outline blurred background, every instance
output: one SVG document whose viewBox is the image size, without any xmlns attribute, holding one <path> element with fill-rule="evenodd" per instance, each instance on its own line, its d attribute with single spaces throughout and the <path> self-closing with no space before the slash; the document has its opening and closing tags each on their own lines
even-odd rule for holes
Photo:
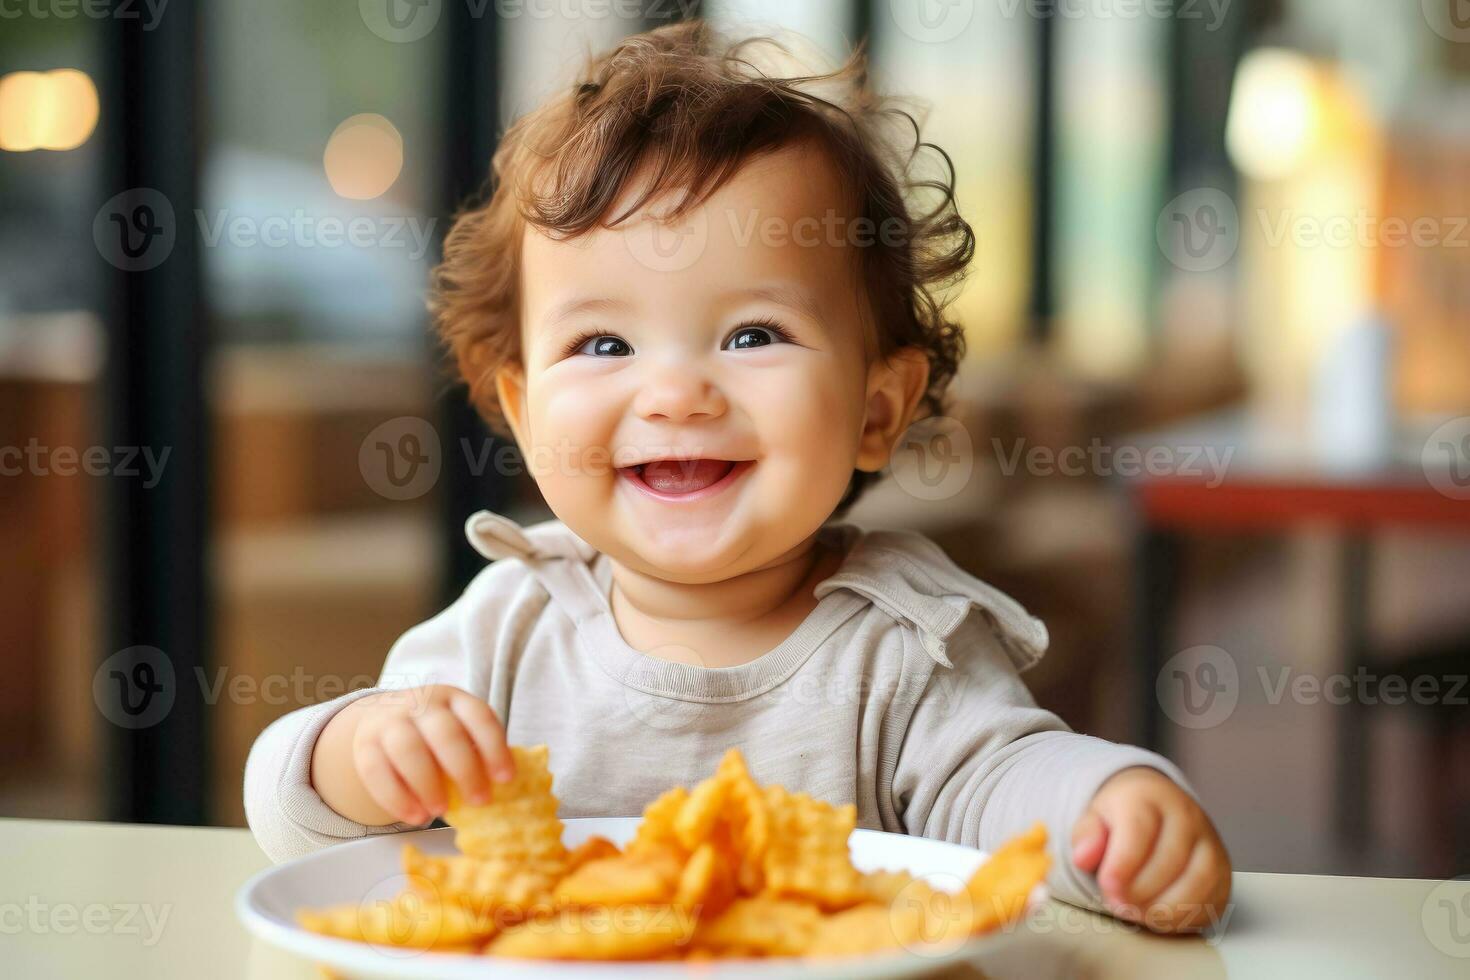
<svg viewBox="0 0 1470 980">
<path fill-rule="evenodd" d="M 242 765 L 252 739 L 276 715 L 372 682 L 393 639 L 452 598 L 479 565 L 460 533 L 465 515 L 486 506 L 526 522 L 548 516 L 531 482 L 467 410 L 430 340 L 422 298 L 449 216 L 481 187 L 498 131 L 621 36 L 698 14 L 738 33 L 796 30 L 827 60 L 867 43 L 875 86 L 926 105 L 926 134 L 953 157 L 960 207 L 979 237 L 973 272 L 955 300 L 971 347 L 947 417 L 915 426 L 895 454 L 893 472 L 849 516 L 860 525 L 917 528 L 1049 623 L 1053 651 L 1027 680 L 1079 730 L 1156 746 L 1182 764 L 1244 870 L 1443 876 L 1470 871 L 1470 25 L 1464 0 L 765 0 L 384 0 L 82 3 L 30 0 L 0 9 L 0 515 L 6 559 L 0 601 L 0 815 L 240 825 Z"/>
</svg>

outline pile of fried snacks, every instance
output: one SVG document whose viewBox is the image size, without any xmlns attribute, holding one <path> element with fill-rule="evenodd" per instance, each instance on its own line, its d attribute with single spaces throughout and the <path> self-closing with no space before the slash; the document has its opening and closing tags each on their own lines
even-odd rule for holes
<svg viewBox="0 0 1470 980">
<path fill-rule="evenodd" d="M 837 807 L 778 786 L 757 786 L 734 748 L 725 755 L 714 776 L 691 789 L 675 787 L 647 806 L 635 838 L 623 849 L 600 837 L 569 850 L 563 844 L 546 747 L 512 748 L 517 772 L 512 782 L 494 785 L 492 802 L 471 807 L 452 791 L 445 819 L 455 830 L 458 855 L 431 855 L 405 845 L 402 870 L 408 886 L 391 898 L 297 913 L 301 927 L 324 935 L 383 945 L 526 958 L 570 960 L 641 960 L 845 956 L 899 950 L 935 955 L 1020 918 L 1049 865 L 1044 827 L 1039 824 L 1000 848 L 958 892 L 938 890 L 905 872 L 860 873 L 849 860 L 848 839 L 857 819 L 853 805 Z"/>
</svg>

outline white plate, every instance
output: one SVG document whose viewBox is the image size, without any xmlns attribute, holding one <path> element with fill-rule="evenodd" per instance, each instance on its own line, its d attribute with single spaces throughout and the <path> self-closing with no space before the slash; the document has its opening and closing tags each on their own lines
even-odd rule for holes
<svg viewBox="0 0 1470 980">
<path fill-rule="evenodd" d="M 859 980 L 919 976 L 976 956 L 988 939 L 980 938 L 944 954 L 905 952 L 832 961 L 788 959 L 702 963 L 582 963 L 531 961 L 397 949 L 324 937 L 298 928 L 293 915 L 302 908 L 388 899 L 405 888 L 400 862 L 402 846 L 408 842 L 428 853 L 453 853 L 452 830 L 446 828 L 375 837 L 331 847 L 261 872 L 249 880 L 236 895 L 236 912 L 250 931 L 265 942 L 324 965 L 345 976 L 378 980 L 488 978 L 499 980 L 678 980 L 687 976 L 717 980 L 774 980 L 782 978 Z M 851 859 L 860 870 L 903 869 L 947 890 L 956 890 L 986 859 L 982 852 L 949 843 L 858 829 L 850 838 Z M 598 834 L 621 844 L 632 838 L 640 818 L 575 818 L 566 820 L 564 839 L 570 847 Z"/>
</svg>

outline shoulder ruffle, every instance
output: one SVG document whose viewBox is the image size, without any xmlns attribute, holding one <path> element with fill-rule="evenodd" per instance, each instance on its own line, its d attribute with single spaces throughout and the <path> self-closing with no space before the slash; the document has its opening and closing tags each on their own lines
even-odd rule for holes
<svg viewBox="0 0 1470 980">
<path fill-rule="evenodd" d="M 919 533 L 900 531 L 862 532 L 845 525 L 842 532 L 856 539 L 838 571 L 818 584 L 815 591 L 817 598 L 842 587 L 863 595 L 886 613 L 916 630 L 926 651 L 942 666 L 953 667 L 947 651 L 950 638 L 974 609 L 986 618 L 1016 669 L 1023 672 L 1036 664 L 1045 653 L 1050 639 L 1045 625 L 1010 596 L 960 569 L 936 544 Z"/>
<path fill-rule="evenodd" d="M 491 560 L 506 558 L 534 559 L 560 557 L 590 562 L 596 555 L 595 549 L 577 536 L 560 521 L 554 519 L 523 527 L 505 516 L 486 510 L 482 510 L 470 516 L 465 525 L 466 538 L 478 553 Z"/>
</svg>

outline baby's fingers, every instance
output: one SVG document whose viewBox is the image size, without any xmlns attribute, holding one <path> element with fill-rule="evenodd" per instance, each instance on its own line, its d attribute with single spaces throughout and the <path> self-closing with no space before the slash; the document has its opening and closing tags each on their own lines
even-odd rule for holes
<svg viewBox="0 0 1470 980">
<path fill-rule="evenodd" d="M 417 720 L 417 725 L 434 758 L 442 770 L 456 785 L 470 803 L 484 803 L 487 797 L 488 779 L 481 756 L 458 716 L 449 710 L 436 710 Z"/>
<path fill-rule="evenodd" d="M 1077 823 L 1074 828 L 1072 837 L 1073 851 L 1072 858 L 1075 865 L 1084 872 L 1091 873 L 1097 871 L 1103 856 L 1106 852 L 1108 833 L 1107 825 L 1096 811 L 1089 809 Z"/>
<path fill-rule="evenodd" d="M 1115 902 L 1122 902 L 1137 873 L 1151 854 L 1161 826 L 1161 815 L 1154 807 L 1145 805 L 1131 808 L 1108 816 L 1109 830 L 1107 848 L 1097 874 L 1098 881 L 1106 897 Z"/>
<path fill-rule="evenodd" d="M 1127 890 L 1127 899 L 1138 906 L 1147 907 L 1169 886 L 1178 879 L 1184 870 L 1199 836 L 1184 819 L 1176 816 L 1172 819 L 1166 818 L 1154 843 L 1151 854 L 1136 874 Z"/>
<path fill-rule="evenodd" d="M 420 731 L 413 722 L 405 718 L 394 723 L 381 734 L 381 745 L 396 772 L 429 815 L 436 815 L 445 811 L 446 803 L 442 771 Z"/>
<path fill-rule="evenodd" d="M 508 782 L 514 777 L 515 769 L 513 758 L 507 745 L 504 729 L 498 717 L 485 701 L 467 693 L 460 697 L 455 697 L 450 702 L 449 708 L 462 722 L 466 731 L 478 750 L 485 768 L 496 782 Z"/>
<path fill-rule="evenodd" d="M 1158 896 L 1152 906 L 1156 909 L 1168 909 L 1167 928 L 1177 931 L 1198 931 L 1214 925 L 1224 913 L 1230 894 L 1229 864 L 1222 849 L 1208 840 L 1201 840 L 1195 844 L 1182 874 Z"/>
<path fill-rule="evenodd" d="M 425 823 L 431 818 L 416 797 L 399 775 L 381 745 L 376 742 L 368 742 L 358 749 L 358 774 L 368 794 L 376 804 L 396 820 L 413 824 Z"/>
</svg>

